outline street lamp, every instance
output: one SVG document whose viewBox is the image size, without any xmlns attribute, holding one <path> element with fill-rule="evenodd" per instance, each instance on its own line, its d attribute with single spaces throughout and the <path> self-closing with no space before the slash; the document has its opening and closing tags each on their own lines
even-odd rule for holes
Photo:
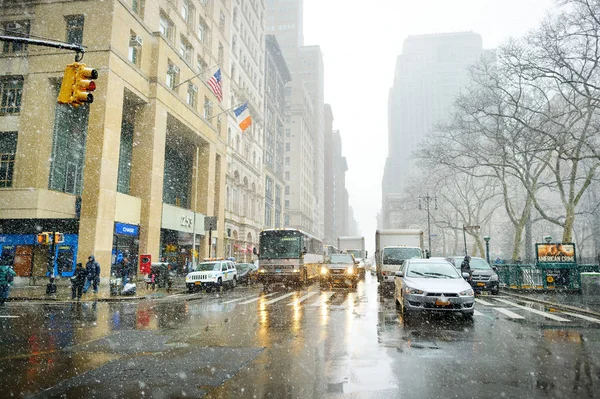
<svg viewBox="0 0 600 399">
<path fill-rule="evenodd" d="M 486 244 L 486 258 L 489 265 L 490 263 L 490 258 L 489 243 L 491 239 L 491 237 L 489 236 L 484 236 L 484 240 Z"/>
<path fill-rule="evenodd" d="M 437 210 L 437 199 L 436 197 L 432 197 L 428 194 L 424 197 L 420 197 L 418 198 L 419 202 L 419 210 L 422 210 L 421 204 L 421 200 L 424 200 L 426 204 L 427 215 L 428 231 L 428 248 L 430 257 L 432 253 L 431 248 L 431 235 L 430 214 L 430 203 L 433 199 L 435 206 L 434 210 Z"/>
<path fill-rule="evenodd" d="M 543 239 L 549 244 L 550 242 L 551 244 L 552 238 L 552 237 L 548 235 L 546 237 L 545 235 Z"/>
</svg>

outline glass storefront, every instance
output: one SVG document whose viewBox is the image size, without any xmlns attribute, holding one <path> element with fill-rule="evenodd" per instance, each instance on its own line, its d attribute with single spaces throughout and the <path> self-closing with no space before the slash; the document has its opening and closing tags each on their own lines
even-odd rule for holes
<svg viewBox="0 0 600 399">
<path fill-rule="evenodd" d="M 111 274 L 115 271 L 116 265 L 123 260 L 124 257 L 128 257 L 129 261 L 135 266 L 134 270 L 139 270 L 138 266 L 139 242 L 139 226 L 116 222 L 114 231 L 112 255 L 111 268 Z"/>
</svg>

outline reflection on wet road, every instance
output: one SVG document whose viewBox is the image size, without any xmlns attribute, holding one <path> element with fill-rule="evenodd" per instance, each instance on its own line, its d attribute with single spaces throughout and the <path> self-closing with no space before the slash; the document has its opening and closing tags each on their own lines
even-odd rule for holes
<svg viewBox="0 0 600 399">
<path fill-rule="evenodd" d="M 493 296 L 477 298 L 474 320 L 443 316 L 416 318 L 405 324 L 396 311 L 393 298 L 379 298 L 375 278 L 369 276 L 354 290 L 321 290 L 315 285 L 300 290 L 263 293 L 259 287 L 240 288 L 222 293 L 180 294 L 158 300 L 121 303 L 38 303 L 12 302 L 0 311 L 0 391 L 18 397 L 96 397 L 323 398 L 535 397 L 595 397 L 599 387 L 600 366 L 598 362 L 600 319 L 568 312 L 562 312 L 509 297 Z"/>
</svg>

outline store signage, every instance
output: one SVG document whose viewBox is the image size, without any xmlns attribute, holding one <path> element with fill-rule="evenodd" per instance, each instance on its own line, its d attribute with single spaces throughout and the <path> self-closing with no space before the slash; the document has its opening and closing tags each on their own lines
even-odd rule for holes
<svg viewBox="0 0 600 399">
<path fill-rule="evenodd" d="M 560 243 L 546 244 L 538 243 L 536 246 L 537 263 L 575 263 L 576 259 L 575 244 L 571 243 Z"/>
<path fill-rule="evenodd" d="M 189 233 L 204 234 L 204 215 L 192 211 L 167 204 L 163 204 L 163 208 L 161 225 L 162 229 L 166 229 Z"/>
<path fill-rule="evenodd" d="M 122 223 L 115 223 L 115 234 L 133 236 L 138 236 L 139 228 L 139 226 Z"/>
</svg>

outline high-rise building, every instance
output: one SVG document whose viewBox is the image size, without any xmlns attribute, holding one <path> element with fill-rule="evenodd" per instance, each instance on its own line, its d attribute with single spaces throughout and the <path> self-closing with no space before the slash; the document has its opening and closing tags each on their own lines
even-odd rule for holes
<svg viewBox="0 0 600 399">
<path fill-rule="evenodd" d="M 284 219 L 284 208 L 283 203 L 285 195 L 289 195 L 291 188 L 284 180 L 284 167 L 289 168 L 291 164 L 291 157 L 284 150 L 285 137 L 291 135 L 289 128 L 285 128 L 286 117 L 285 94 L 285 85 L 291 81 L 291 76 L 275 35 L 266 35 L 266 54 L 265 59 L 266 65 L 265 112 L 264 159 L 265 193 L 264 224 L 265 228 L 278 228 L 283 227 Z"/>
<path fill-rule="evenodd" d="M 20 276 L 45 276 L 50 254 L 49 246 L 34 245 L 35 234 L 44 231 L 65 233 L 65 242 L 56 246 L 54 274 L 65 277 L 71 276 L 77 262 L 84 262 L 91 253 L 102 265 L 102 276 L 107 278 L 115 261 L 126 255 L 137 261 L 137 254 L 151 254 L 154 259 L 167 258 L 175 270 L 183 271 L 192 264 L 198 252 L 201 256 L 223 254 L 227 118 L 217 116 L 231 106 L 228 84 L 223 85 L 223 102 L 219 101 L 206 82 L 215 70 L 209 66 L 220 65 L 224 83 L 229 79 L 229 1 L 158 0 L 150 2 L 87 1 L 49 2 L 41 1 L 5 2 L 0 10 L 4 34 L 42 37 L 82 44 L 88 48 L 83 62 L 99 71 L 94 103 L 75 108 L 67 104 L 57 104 L 57 97 L 65 66 L 73 61 L 73 52 L 5 42 L 0 60 L 0 147 L 2 154 L 0 164 L 0 244 L 3 260 L 11 259 Z M 216 228 L 206 230 L 204 220 L 208 215 L 217 218 Z"/>
<path fill-rule="evenodd" d="M 264 19 L 265 15 L 264 3 L 260 1 L 232 2 L 231 32 L 230 81 L 230 103 L 237 106 L 247 103 L 253 123 L 243 132 L 239 126 L 234 113 L 229 113 L 228 128 L 226 217 L 227 255 L 236 257 L 239 261 L 252 261 L 254 248 L 258 247 L 259 234 L 263 226 L 263 206 L 265 199 L 265 182 L 263 168 L 264 117 L 265 59 Z"/>
<path fill-rule="evenodd" d="M 410 36 L 404 41 L 402 54 L 397 57 L 394 83 L 389 93 L 388 106 L 388 153 L 382 185 L 382 201 L 381 228 L 399 228 L 402 221 L 402 215 L 397 211 L 402 192 L 414 168 L 413 153 L 418 150 L 419 143 L 432 128 L 449 114 L 453 100 L 458 93 L 468 82 L 468 67 L 477 61 L 483 52 L 481 35 L 470 32 Z"/>
</svg>

